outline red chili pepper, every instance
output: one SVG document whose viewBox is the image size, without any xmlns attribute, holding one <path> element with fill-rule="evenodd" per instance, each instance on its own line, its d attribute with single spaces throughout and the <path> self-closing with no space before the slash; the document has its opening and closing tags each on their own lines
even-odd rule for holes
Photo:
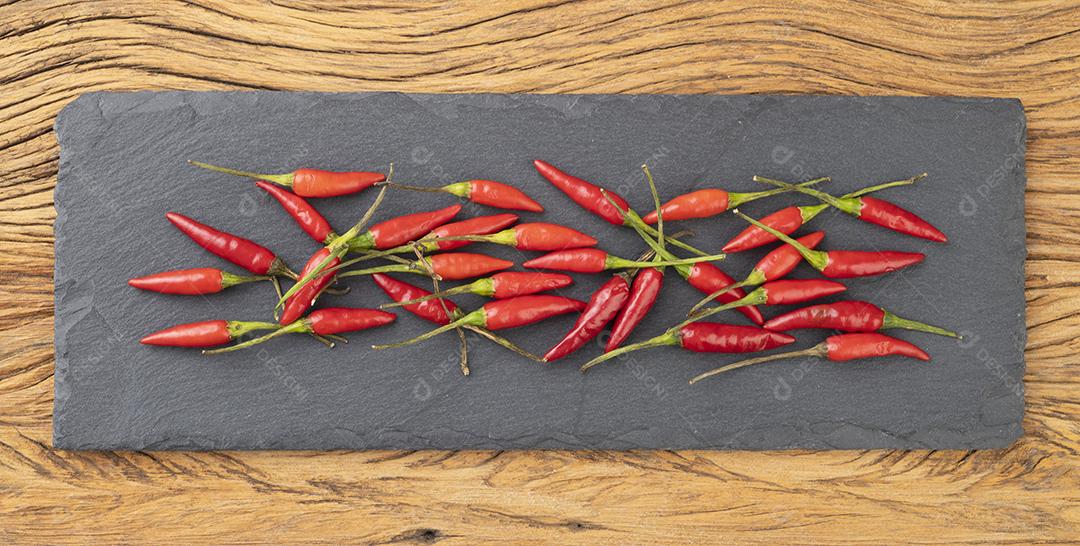
<svg viewBox="0 0 1080 546">
<path fill-rule="evenodd" d="M 811 306 L 778 316 L 768 321 L 764 326 L 769 329 L 779 331 L 808 328 L 819 328 L 837 330 L 845 332 L 870 332 L 895 328 L 914 330 L 951 337 L 960 337 L 954 332 L 923 323 L 899 317 L 877 306 L 865 301 L 840 301 L 834 303 Z"/>
<path fill-rule="evenodd" d="M 480 254 L 466 253 L 445 253 L 429 256 L 425 258 L 434 273 L 444 280 L 458 280 L 477 277 L 512 267 L 513 262 Z M 339 274 L 338 278 L 366 275 L 377 273 L 391 273 L 396 272 L 422 274 L 428 274 L 424 264 L 418 260 L 408 264 L 392 264 L 366 269 L 349 271 Z"/>
<path fill-rule="evenodd" d="M 374 225 L 365 232 L 349 242 L 349 249 L 355 251 L 363 251 L 373 249 L 389 249 L 417 239 L 449 221 L 461 210 L 461 204 L 433 211 L 410 214 L 391 219 Z"/>
<path fill-rule="evenodd" d="M 225 344 L 246 333 L 257 330 L 273 330 L 278 328 L 277 324 L 261 322 L 246 322 L 213 320 L 177 325 L 148 335 L 141 339 L 141 343 L 149 345 L 180 347 L 211 347 Z"/>
<path fill-rule="evenodd" d="M 681 260 L 674 260 L 654 262 L 648 262 L 629 260 L 608 254 L 605 250 L 589 248 L 580 248 L 552 252 L 526 262 L 522 265 L 529 268 L 550 269 L 584 273 L 596 273 L 609 269 L 639 268 L 687 265 L 722 259 L 723 255 L 706 256 Z"/>
<path fill-rule="evenodd" d="M 790 191 L 786 188 L 764 191 L 745 193 L 728 192 L 724 190 L 715 188 L 707 188 L 678 196 L 664 204 L 661 209 L 665 220 L 674 221 L 709 217 L 717 215 L 739 206 L 744 203 Z M 657 220 L 657 214 L 654 210 L 643 217 L 643 221 L 649 224 L 655 224 Z M 809 186 L 830 180 L 828 176 L 801 183 L 800 186 Z"/>
<path fill-rule="evenodd" d="M 826 203 L 812 206 L 788 207 L 760 219 L 762 223 L 784 234 L 790 234 L 828 208 Z M 775 236 L 755 226 L 750 226 L 730 240 L 721 250 L 731 253 L 752 249 L 778 240 Z M 869 187 L 844 195 L 843 198 L 855 198 L 873 192 L 892 187 L 912 184 L 924 176 L 924 174 L 908 179 L 881 184 Z"/>
<path fill-rule="evenodd" d="M 827 251 L 811 250 L 788 236 L 749 217 L 735 210 L 735 214 L 768 232 L 795 248 L 809 264 L 829 278 L 846 278 L 870 276 L 887 273 L 922 262 L 926 256 L 921 253 L 890 251 Z"/>
<path fill-rule="evenodd" d="M 504 228 L 517 222 L 519 217 L 513 214 L 499 214 L 472 218 L 467 220 L 445 224 L 431 231 L 423 238 L 442 238 L 475 235 L 485 235 L 497 232 Z M 471 241 L 457 240 L 455 241 L 437 241 L 431 250 L 451 250 L 471 244 Z"/>
<path fill-rule="evenodd" d="M 553 290 L 572 284 L 573 280 L 569 275 L 534 272 L 502 272 L 489 277 L 478 279 L 466 285 L 456 287 L 436 293 L 426 292 L 419 296 L 397 300 L 397 304 L 384 304 L 383 308 L 406 306 L 422 302 L 426 302 L 434 298 L 443 298 L 454 295 L 469 293 L 499 299 L 504 299 Z"/>
<path fill-rule="evenodd" d="M 447 324 L 452 320 L 443 307 L 443 303 L 453 316 L 459 316 L 457 304 L 447 299 L 440 300 L 431 299 L 420 302 L 401 305 L 408 311 L 421 318 L 437 324 Z M 415 286 L 406 282 L 395 279 L 385 274 L 378 273 L 371 276 L 377 285 L 390 297 L 396 302 L 401 303 L 416 300 L 431 295 L 430 291 Z"/>
<path fill-rule="evenodd" d="M 388 183 L 391 187 L 416 191 L 449 193 L 476 203 L 503 209 L 522 210 L 533 212 L 543 212 L 544 208 L 523 192 L 512 186 L 503 183 L 490 180 L 470 180 L 437 187 L 428 187 L 408 185 L 396 183 Z"/>
<path fill-rule="evenodd" d="M 730 364 L 701 374 L 690 380 L 691 384 L 721 373 L 750 365 L 783 359 L 811 357 L 826 358 L 832 361 L 846 361 L 855 359 L 879 357 L 894 355 L 909 357 L 928 362 L 931 358 L 925 351 L 910 343 L 878 333 L 852 333 L 831 336 L 821 343 L 809 349 L 749 359 Z"/>
<path fill-rule="evenodd" d="M 270 280 L 268 276 L 247 277 L 234 275 L 225 271 L 214 268 L 196 268 L 163 272 L 128 280 L 128 284 L 134 288 L 166 294 L 185 295 L 201 295 L 217 293 L 225 289 L 239 284 L 263 280 Z"/>
<path fill-rule="evenodd" d="M 484 235 L 467 235 L 444 237 L 439 237 L 439 242 L 425 242 L 424 250 L 432 251 L 444 245 L 462 242 L 466 244 L 470 242 L 484 242 L 512 246 L 521 250 L 548 251 L 583 247 L 595 245 L 597 241 L 593 238 L 570 228 L 554 224 L 544 223 L 528 223 L 519 225 L 495 233 Z M 402 246 L 388 251 L 395 253 L 414 248 Z"/>
<path fill-rule="evenodd" d="M 538 172 L 557 188 L 563 192 L 580 206 L 615 225 L 625 225 L 622 211 L 617 209 L 603 197 L 600 187 L 579 178 L 570 175 L 541 160 L 535 160 L 534 165 Z M 626 200 L 614 192 L 608 191 L 608 195 L 614 200 L 620 209 L 627 211 L 631 210 Z"/>
<path fill-rule="evenodd" d="M 779 186 L 783 189 L 791 190 L 810 195 L 839 210 L 862 220 L 894 231 L 937 242 L 947 242 L 947 237 L 938 229 L 915 214 L 887 201 L 870 197 L 837 197 L 814 189 L 794 186 L 783 182 L 755 176 L 754 180 Z"/>
<path fill-rule="evenodd" d="M 420 342 L 457 327 L 472 326 L 493 330 L 500 330 L 529 325 L 555 316 L 583 310 L 585 302 L 559 296 L 543 295 L 530 295 L 510 299 L 490 301 L 480 308 L 464 315 L 450 323 L 415 338 L 395 344 L 373 346 L 374 350 L 401 347 Z"/>
<path fill-rule="evenodd" d="M 662 287 L 664 275 L 661 269 L 655 268 L 645 268 L 638 271 L 631 286 L 629 296 L 626 304 L 616 319 L 611 334 L 604 352 L 610 352 L 622 344 L 653 307 Z"/>
<path fill-rule="evenodd" d="M 193 165 L 213 171 L 267 181 L 286 187 L 291 187 L 295 194 L 304 197 L 332 197 L 356 193 L 386 179 L 382 173 L 368 172 L 340 172 L 301 168 L 291 173 L 277 174 L 263 174 L 226 168 L 195 161 L 188 161 Z"/>
<path fill-rule="evenodd" d="M 802 261 L 802 257 L 798 250 L 788 244 L 783 244 L 769 253 L 757 263 L 745 279 L 710 294 L 692 307 L 691 312 L 716 299 L 725 292 L 737 289 L 744 286 L 757 285 L 782 278 L 792 271 Z M 824 232 L 818 231 L 796 239 L 808 248 L 815 248 L 824 237 Z"/>
<path fill-rule="evenodd" d="M 756 327 L 706 322 L 694 322 L 679 325 L 654 338 L 613 350 L 597 357 L 581 366 L 582 373 L 605 361 L 630 352 L 649 348 L 665 346 L 677 346 L 695 352 L 724 353 L 742 353 L 768 350 L 794 342 L 795 338 L 789 335 Z"/>
<path fill-rule="evenodd" d="M 722 311 L 747 305 L 786 305 L 800 303 L 836 294 L 845 291 L 846 287 L 839 282 L 822 279 L 801 279 L 797 280 L 778 280 L 763 284 L 742 298 L 724 305 L 706 308 L 690 315 L 691 320 L 699 320 Z"/>
<path fill-rule="evenodd" d="M 593 293 L 584 310 L 568 333 L 542 357 L 545 361 L 550 362 L 560 359 L 579 349 L 600 333 L 609 322 L 613 320 L 628 300 L 630 287 L 624 275 L 617 274 Z"/>
<path fill-rule="evenodd" d="M 175 212 L 170 212 L 165 215 L 169 221 L 200 246 L 212 253 L 241 267 L 257 275 L 295 276 L 276 255 L 269 250 L 249 240 L 218 230 Z"/>
<path fill-rule="evenodd" d="M 256 185 L 274 197 L 294 220 L 312 239 L 321 244 L 328 244 L 336 235 L 327 221 L 311 204 L 301 197 L 281 187 L 259 180 Z"/>
<path fill-rule="evenodd" d="M 314 300 L 323 289 L 333 281 L 334 274 L 323 272 L 286 300 L 282 313 L 279 319 L 280 324 L 289 324 L 300 318 L 313 304 Z M 330 255 L 330 251 L 324 247 L 313 254 L 306 263 L 299 277 L 302 278 L 309 273 L 326 258 Z M 340 263 L 340 259 L 334 257 L 328 264 L 327 269 L 333 268 Z"/>
<path fill-rule="evenodd" d="M 314 311 L 309 315 L 288 324 L 277 327 L 275 331 L 260 337 L 227 347 L 213 350 L 204 350 L 203 354 L 217 354 L 235 351 L 259 344 L 284 334 L 295 333 L 311 334 L 317 336 L 331 336 L 343 333 L 359 331 L 386 325 L 396 321 L 396 315 L 377 309 L 351 308 L 327 308 Z"/>
</svg>

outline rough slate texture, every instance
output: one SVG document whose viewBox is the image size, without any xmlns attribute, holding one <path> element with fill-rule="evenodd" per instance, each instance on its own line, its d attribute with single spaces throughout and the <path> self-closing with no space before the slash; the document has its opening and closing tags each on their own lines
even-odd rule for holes
<svg viewBox="0 0 1080 546">
<path fill-rule="evenodd" d="M 986 448 L 1006 446 L 1021 433 L 1024 329 L 1023 264 L 1024 117 L 1019 101 L 982 99 L 741 96 L 554 96 L 143 92 L 84 95 L 62 111 L 56 125 L 62 148 L 56 203 L 56 447 L 74 449 L 605 448 L 777 449 L 782 448 Z M 192 351 L 139 346 L 138 337 L 171 324 L 216 318 L 266 320 L 273 294 L 267 284 L 242 286 L 208 298 L 173 297 L 135 291 L 124 283 L 130 277 L 173 268 L 209 266 L 238 270 L 200 249 L 166 222 L 164 212 L 175 210 L 267 245 L 297 269 L 316 247 L 273 202 L 249 181 L 194 169 L 185 163 L 188 158 L 273 172 L 303 167 L 383 170 L 393 160 L 398 181 L 435 185 L 479 176 L 517 184 L 549 209 L 544 215 L 523 214 L 523 219 L 566 223 L 596 235 L 612 253 L 632 258 L 642 249 L 634 235 L 586 214 L 535 173 L 530 160 L 542 157 L 584 178 L 620 190 L 641 211 L 650 203 L 638 165 L 648 160 L 666 197 L 709 185 L 743 192 L 761 189 L 749 179 L 756 173 L 791 180 L 831 174 L 834 194 L 927 171 L 932 175 L 915 187 L 889 190 L 880 195 L 917 212 L 950 235 L 949 245 L 929 244 L 826 211 L 811 226 L 828 231 L 823 248 L 885 248 L 926 252 L 923 265 L 876 279 L 851 280 L 846 298 L 871 300 L 901 316 L 952 327 L 968 334 L 965 343 L 909 331 L 897 334 L 932 353 L 932 363 L 898 359 L 843 363 L 793 361 L 748 368 L 690 387 L 688 377 L 738 357 L 697 355 L 670 348 L 642 352 L 581 375 L 575 367 L 600 350 L 595 345 L 556 365 L 537 365 L 480 340 L 470 342 L 473 376 L 464 379 L 457 371 L 457 337 L 448 334 L 419 346 L 380 353 L 366 349 L 371 342 L 404 339 L 430 327 L 404 312 L 392 327 L 350 335 L 353 343 L 330 350 L 300 335 L 266 344 L 260 349 L 210 359 Z M 640 327 L 635 339 L 661 332 L 701 296 L 671 273 L 661 304 Z M 745 225 L 728 217 L 684 223 L 698 232 L 692 243 L 713 251 Z M 572 324 L 571 316 L 508 334 L 534 352 L 543 351 Z M 371 193 L 316 202 L 339 230 L 356 220 L 372 197 Z M 451 204 L 449 195 L 395 194 L 379 218 Z M 386 300 L 370 280 L 353 278 L 351 295 L 325 298 L 323 305 L 374 306 Z M 732 255 L 722 266 L 736 277 L 744 275 L 765 250 Z M 787 196 L 745 205 L 742 210 L 757 216 L 808 198 Z M 607 276 L 582 276 L 566 294 L 585 299 Z M 826 332 L 799 331 L 797 349 L 818 343 Z M 517 250 L 485 247 L 485 252 L 523 261 Z M 497 212 L 468 204 L 462 217 Z M 742 324 L 742 315 L 732 312 L 723 319 Z M 802 265 L 793 278 L 816 274 Z M 458 298 L 469 309 L 483 300 Z"/>
</svg>

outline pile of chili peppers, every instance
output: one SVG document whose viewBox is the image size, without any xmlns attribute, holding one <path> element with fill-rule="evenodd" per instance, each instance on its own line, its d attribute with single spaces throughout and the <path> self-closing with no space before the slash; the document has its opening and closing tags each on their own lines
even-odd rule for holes
<svg viewBox="0 0 1080 546">
<path fill-rule="evenodd" d="M 254 241 L 209 226 L 179 213 L 169 212 L 165 218 L 199 246 L 249 273 L 236 273 L 201 264 L 193 268 L 148 274 L 128 281 L 135 288 L 171 295 L 210 296 L 237 285 L 267 281 L 274 287 L 277 304 L 267 307 L 274 320 L 206 320 L 173 326 L 144 336 L 146 345 L 202 348 L 207 355 L 239 350 L 288 334 L 305 334 L 331 347 L 348 340 L 341 335 L 389 325 L 398 318 L 391 310 L 400 308 L 438 327 L 410 340 L 371 346 L 378 351 L 418 343 L 445 332 L 456 331 L 461 344 L 461 372 L 469 374 L 465 329 L 536 362 L 552 362 L 574 355 L 611 325 L 604 352 L 581 365 L 581 371 L 634 351 L 666 345 L 706 353 L 756 353 L 795 343 L 791 330 L 820 329 L 834 333 L 809 349 L 742 360 L 693 375 L 691 384 L 733 369 L 784 358 L 817 357 L 840 361 L 896 355 L 923 360 L 931 358 L 920 347 L 879 332 L 891 328 L 958 338 L 954 332 L 893 314 L 870 302 L 845 300 L 818 304 L 778 314 L 767 321 L 758 306 L 802 304 L 844 292 L 847 286 L 836 280 L 885 274 L 923 262 L 923 253 L 886 250 L 818 250 L 826 234 L 819 230 L 795 238 L 794 232 L 829 207 L 891 231 L 945 244 L 947 236 L 918 215 L 867 193 L 916 183 L 924 174 L 835 197 L 814 185 L 830 181 L 826 176 L 798 184 L 754 176 L 767 190 L 739 193 L 711 187 L 671 198 L 662 204 L 652 173 L 642 166 L 652 199 L 651 210 L 642 218 L 622 196 L 537 159 L 535 170 L 576 205 L 611 224 L 640 235 L 644 253 L 636 259 L 623 258 L 596 247 L 603 241 L 567 226 L 540 222 L 520 223 L 518 214 L 504 213 L 459 219 L 460 203 L 371 223 L 388 193 L 416 191 L 440 193 L 498 209 L 543 213 L 544 207 L 519 189 L 503 182 L 475 179 L 438 186 L 409 185 L 393 181 L 393 172 L 338 172 L 307 168 L 280 174 L 264 174 L 192 161 L 193 165 L 218 173 L 254 180 L 254 185 L 269 194 L 318 247 L 297 274 L 274 252 Z M 722 247 L 725 252 L 740 252 L 778 241 L 739 282 L 715 265 L 725 254 L 703 252 L 665 229 L 665 223 L 727 214 L 750 225 Z M 686 319 L 655 336 L 626 345 L 660 299 L 668 267 L 706 297 L 688 309 Z M 572 326 L 541 355 L 535 355 L 493 332 L 521 327 L 568 314 L 577 314 Z M 368 190 L 377 192 L 365 214 L 347 231 L 336 231 L 308 199 L 347 195 Z M 328 307 L 311 310 L 324 293 L 345 293 L 347 278 L 366 276 L 391 300 L 375 308 Z M 784 194 L 813 199 L 815 204 L 788 207 L 757 220 L 739 212 L 739 205 Z M 568 273 L 599 274 L 612 271 L 586 302 L 551 293 L 575 283 Z M 459 252 L 486 244 L 507 245 L 526 252 L 545 252 L 522 261 L 523 268 L 547 271 L 506 271 L 516 264 L 475 251 Z M 472 311 L 462 310 L 451 298 L 464 293 L 492 299 Z M 752 325 L 731 324 L 704 320 L 727 310 L 739 310 Z M 826 278 L 786 279 L 803 261 Z M 405 272 L 430 281 L 430 291 L 392 275 Z M 466 281 L 444 289 L 441 281 Z M 281 278 L 293 283 L 282 293 Z"/>
</svg>

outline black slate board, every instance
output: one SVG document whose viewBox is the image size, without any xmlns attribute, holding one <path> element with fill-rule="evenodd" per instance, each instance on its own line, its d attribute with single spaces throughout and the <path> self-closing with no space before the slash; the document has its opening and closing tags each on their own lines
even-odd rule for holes
<svg viewBox="0 0 1080 546">
<path fill-rule="evenodd" d="M 1024 327 L 1024 114 L 1018 100 L 959 98 L 756 96 L 582 96 L 140 92 L 84 95 L 63 110 L 56 124 L 62 149 L 56 198 L 56 391 L 54 444 L 67 449 L 628 448 L 774 449 L 791 448 L 988 448 L 1005 446 L 1021 434 Z M 572 173 L 622 192 L 641 211 L 651 203 L 638 165 L 649 162 L 665 197 L 716 184 L 736 192 L 760 189 L 750 178 L 754 173 L 792 180 L 831 174 L 828 190 L 837 193 L 926 171 L 931 175 L 916 187 L 890 190 L 880 195 L 922 215 L 950 235 L 950 245 L 928 244 L 827 211 L 812 226 L 829 232 L 822 248 L 884 248 L 926 252 L 926 263 L 897 274 L 849 282 L 848 298 L 869 299 L 900 315 L 967 332 L 965 342 L 910 332 L 896 334 L 925 348 L 935 358 L 931 364 L 902 359 L 842 363 L 796 361 L 749 368 L 690 387 L 688 377 L 738 357 L 689 354 L 672 348 L 647 351 L 581 375 L 576 366 L 599 350 L 595 344 L 564 362 L 539 366 L 477 339 L 471 343 L 472 377 L 457 372 L 455 335 L 398 351 L 373 352 L 371 342 L 406 339 L 430 326 L 404 313 L 393 327 L 351 335 L 353 343 L 330 351 L 306 336 L 278 340 L 259 349 L 210 359 L 192 351 L 140 346 L 137 338 L 167 325 L 214 318 L 266 320 L 272 298 L 268 284 L 243 286 L 208 298 L 169 297 L 130 289 L 125 279 L 166 269 L 202 266 L 234 268 L 195 246 L 163 219 L 165 211 L 178 211 L 269 246 L 297 268 L 316 247 L 270 199 L 247 181 L 187 166 L 187 158 L 278 173 L 299 167 L 384 170 L 393 160 L 398 181 L 435 185 L 478 176 L 517 184 L 549 209 L 545 215 L 523 214 L 523 219 L 566 223 L 596 235 L 612 253 L 632 257 L 642 248 L 635 236 L 584 213 L 532 170 L 534 157 L 548 160 Z M 639 327 L 636 340 L 672 325 L 700 295 L 671 274 L 660 307 Z M 698 232 L 692 243 L 713 251 L 744 226 L 736 217 L 684 223 Z M 571 325 L 572 316 L 507 334 L 532 351 L 542 352 Z M 373 196 L 369 193 L 316 203 L 340 230 L 355 221 Z M 397 194 L 382 208 L 379 218 L 451 204 L 447 195 Z M 323 305 L 375 306 L 385 299 L 369 280 L 355 278 L 350 295 L 325 298 Z M 808 198 L 785 196 L 742 207 L 757 217 Z M 763 250 L 732 255 L 722 268 L 739 277 L 762 255 Z M 607 277 L 582 275 L 566 294 L 584 299 Z M 800 331 L 797 349 L 820 342 L 826 332 Z M 512 249 L 483 249 L 519 262 L 526 258 Z M 468 204 L 462 217 L 498 212 Z M 804 264 L 792 277 L 814 276 Z M 483 300 L 458 298 L 469 309 Z M 746 324 L 740 313 L 723 319 Z"/>
</svg>

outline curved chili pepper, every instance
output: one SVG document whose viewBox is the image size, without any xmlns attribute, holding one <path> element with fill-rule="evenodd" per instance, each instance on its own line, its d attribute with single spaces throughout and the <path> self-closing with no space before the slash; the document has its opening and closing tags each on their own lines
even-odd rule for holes
<svg viewBox="0 0 1080 546">
<path fill-rule="evenodd" d="M 490 277 L 482 278 L 465 285 L 459 286 L 436 293 L 428 292 L 420 296 L 398 300 L 396 304 L 384 304 L 383 308 L 405 306 L 428 301 L 435 298 L 443 298 L 454 295 L 469 293 L 499 299 L 504 299 L 553 290 L 567 286 L 573 283 L 573 279 L 569 275 L 551 273 L 529 272 L 500 272 Z"/>
<path fill-rule="evenodd" d="M 378 273 L 371 276 L 374 282 L 390 297 L 396 302 L 403 303 L 402 307 L 420 318 L 439 324 L 448 324 L 451 320 L 451 316 L 456 317 L 460 315 L 457 305 L 450 300 L 446 299 L 441 300 L 431 299 L 415 303 L 404 303 L 431 295 L 430 291 L 415 286 L 406 282 L 395 279 L 385 274 Z M 442 304 L 450 311 L 451 315 L 448 315 Z"/>
<path fill-rule="evenodd" d="M 201 162 L 188 160 L 191 164 L 208 170 L 270 182 L 286 187 L 291 187 L 295 194 L 304 197 L 334 197 L 358 192 L 386 179 L 382 173 L 368 172 L 340 172 L 301 168 L 291 173 L 275 174 L 263 174 L 216 166 Z"/>
<path fill-rule="evenodd" d="M 377 350 L 407 346 L 428 339 L 446 331 L 463 326 L 474 326 L 492 330 L 500 330 L 529 325 L 555 316 L 583 310 L 585 306 L 584 302 L 559 296 L 543 295 L 530 295 L 510 299 L 490 301 L 480 308 L 464 315 L 450 323 L 406 341 L 393 344 L 372 346 Z"/>
<path fill-rule="evenodd" d="M 395 183 L 388 183 L 392 187 L 414 191 L 435 192 L 442 192 L 452 194 L 479 204 L 505 209 L 522 210 L 533 212 L 543 212 L 544 208 L 519 189 L 497 181 L 476 179 L 451 184 L 440 187 L 429 187 L 417 186 Z"/>
<path fill-rule="evenodd" d="M 279 319 L 279 324 L 289 324 L 300 318 L 313 304 L 314 300 L 322 290 L 333 281 L 334 276 L 332 272 L 324 272 L 316 277 L 294 294 L 286 299 L 283 311 Z M 324 247 L 317 251 L 309 258 L 299 276 L 301 279 L 309 273 L 326 258 L 330 255 L 330 251 Z M 340 263 L 340 259 L 334 257 L 329 263 L 327 269 L 333 268 Z"/>
<path fill-rule="evenodd" d="M 477 277 L 512 267 L 513 262 L 480 254 L 468 253 L 442 253 L 424 258 L 430 265 L 433 273 L 445 280 L 459 280 Z M 418 260 L 408 264 L 393 264 L 365 269 L 348 271 L 338 274 L 338 278 L 342 278 L 380 273 L 390 273 L 397 272 L 427 275 L 428 273 L 423 263 Z"/>
<path fill-rule="evenodd" d="M 923 323 L 899 317 L 873 304 L 863 301 L 841 301 L 833 303 L 811 306 L 778 316 L 766 322 L 765 327 L 772 330 L 781 331 L 808 328 L 820 328 L 837 330 L 845 332 L 872 332 L 886 329 L 897 328 L 913 330 L 951 337 L 960 337 L 954 332 Z"/>
<path fill-rule="evenodd" d="M 814 197 L 826 204 L 862 220 L 894 231 L 937 242 L 947 242 L 947 236 L 935 227 L 915 214 L 887 201 L 871 197 L 837 197 L 814 189 L 794 186 L 781 181 L 755 176 L 753 180 L 780 186 L 780 188 L 800 192 Z"/>
<path fill-rule="evenodd" d="M 534 165 L 538 172 L 553 185 L 569 197 L 580 206 L 614 225 L 624 225 L 623 210 L 629 211 L 630 207 L 627 201 L 616 193 L 608 191 L 608 195 L 615 201 L 619 209 L 608 202 L 601 193 L 601 188 L 591 183 L 568 174 L 541 160 L 534 160 Z"/>
<path fill-rule="evenodd" d="M 419 238 L 452 219 L 461 209 L 461 205 L 456 204 L 439 210 L 409 214 L 372 225 L 366 232 L 359 235 L 349 242 L 349 249 L 355 251 L 361 251 L 373 249 L 388 249 L 399 246 Z"/>
<path fill-rule="evenodd" d="M 638 271 L 631 286 L 627 302 L 613 324 L 611 334 L 604 352 L 610 352 L 622 344 L 653 307 L 662 287 L 664 275 L 659 268 L 645 268 Z"/>
<path fill-rule="evenodd" d="M 140 342 L 147 345 L 181 347 L 211 347 L 225 344 L 249 332 L 259 330 L 273 330 L 278 328 L 277 324 L 262 322 L 247 322 L 216 320 L 211 320 L 178 325 L 150 334 L 142 338 Z"/>
<path fill-rule="evenodd" d="M 783 234 L 790 234 L 828 208 L 827 203 L 812 206 L 788 207 L 760 219 L 762 223 L 775 229 Z M 721 250 L 731 253 L 752 249 L 778 240 L 775 236 L 755 226 L 750 226 L 731 239 Z M 913 184 L 926 175 L 919 175 L 912 178 L 875 185 L 844 195 L 843 198 L 853 198 L 892 187 L 907 185 Z"/>
<path fill-rule="evenodd" d="M 128 280 L 128 284 L 134 288 L 166 294 L 183 295 L 201 295 L 217 293 L 225 289 L 239 284 L 270 279 L 267 275 L 254 277 L 238 276 L 216 268 L 197 268 L 163 272 Z"/>
<path fill-rule="evenodd" d="M 711 217 L 725 212 L 731 208 L 737 207 L 744 203 L 790 191 L 786 188 L 763 191 L 744 193 L 729 192 L 716 188 L 707 188 L 678 196 L 664 204 L 660 209 L 665 219 L 673 221 Z M 657 214 L 654 210 L 643 217 L 643 221 L 649 224 L 655 224 L 657 220 Z M 830 180 L 828 176 L 801 183 L 799 186 L 809 186 Z"/>
<path fill-rule="evenodd" d="M 314 311 L 308 316 L 279 327 L 273 332 L 260 337 L 227 347 L 213 350 L 204 350 L 203 354 L 211 355 L 235 351 L 249 347 L 289 333 L 299 333 L 312 334 L 316 336 L 332 336 L 338 334 L 358 331 L 383 326 L 396 321 L 396 315 L 377 309 L 353 308 L 327 308 Z"/>
<path fill-rule="evenodd" d="M 784 234 L 735 210 L 734 213 L 756 226 L 772 234 L 796 249 L 810 265 L 822 272 L 826 276 L 832 278 L 848 278 L 878 275 L 898 270 L 922 262 L 926 256 L 921 253 L 890 251 L 826 251 L 812 250 Z"/>
<path fill-rule="evenodd" d="M 666 261 L 648 262 L 629 260 L 608 254 L 605 250 L 589 248 L 579 248 L 552 252 L 523 263 L 523 267 L 543 269 L 550 269 L 584 273 L 596 273 L 609 269 L 639 268 L 686 265 L 722 259 L 723 255 L 718 255 Z"/>
<path fill-rule="evenodd" d="M 545 362 L 551 362 L 562 358 L 579 349 L 598 335 L 610 321 L 614 319 L 627 301 L 630 287 L 624 275 L 617 274 L 593 293 L 585 308 L 573 326 L 562 339 L 545 354 L 543 358 Z"/>
<path fill-rule="evenodd" d="M 732 284 L 718 291 L 711 293 L 692 307 L 691 312 L 716 299 L 725 292 L 745 286 L 756 285 L 782 278 L 792 271 L 802 261 L 802 257 L 798 250 L 788 244 L 783 244 L 769 253 L 758 262 L 744 280 Z M 815 248 L 824 237 L 824 232 L 818 231 L 796 239 L 808 248 Z"/>
<path fill-rule="evenodd" d="M 436 228 L 426 235 L 423 239 L 435 238 L 440 239 L 444 238 L 474 235 L 485 235 L 497 232 L 508 226 L 518 222 L 519 216 L 512 214 L 500 214 L 496 215 L 477 217 L 457 222 L 445 224 Z M 429 250 L 451 250 L 471 244 L 472 241 L 460 240 L 435 242 Z"/>
<path fill-rule="evenodd" d="M 603 362 L 630 352 L 649 348 L 665 346 L 678 346 L 684 349 L 696 352 L 723 353 L 742 353 L 768 350 L 795 342 L 795 338 L 789 335 L 756 327 L 706 322 L 695 322 L 676 326 L 651 339 L 619 348 L 599 356 L 582 365 L 580 369 L 583 373 Z"/>
<path fill-rule="evenodd" d="M 747 305 L 786 305 L 800 303 L 836 294 L 845 291 L 846 287 L 839 282 L 822 279 L 800 279 L 798 280 L 778 280 L 763 284 L 742 298 L 738 300 L 718 306 L 706 308 L 690 315 L 689 321 L 699 320 L 722 311 Z"/>
<path fill-rule="evenodd" d="M 831 361 L 846 361 L 855 359 L 879 357 L 894 355 L 903 356 L 929 362 L 930 357 L 925 351 L 910 343 L 878 333 L 851 333 L 831 336 L 821 343 L 809 349 L 748 359 L 714 369 L 690 379 L 691 384 L 721 373 L 746 366 L 782 359 L 812 357 L 827 358 Z"/>
<path fill-rule="evenodd" d="M 176 227 L 204 249 L 257 275 L 295 276 L 273 252 L 249 240 L 218 230 L 176 212 L 168 212 L 165 217 Z"/>
<path fill-rule="evenodd" d="M 301 197 L 279 186 L 261 180 L 256 182 L 257 186 L 265 191 L 277 200 L 285 210 L 294 220 L 312 239 L 321 244 L 328 244 L 336 235 L 327 221 L 313 206 Z"/>
</svg>

